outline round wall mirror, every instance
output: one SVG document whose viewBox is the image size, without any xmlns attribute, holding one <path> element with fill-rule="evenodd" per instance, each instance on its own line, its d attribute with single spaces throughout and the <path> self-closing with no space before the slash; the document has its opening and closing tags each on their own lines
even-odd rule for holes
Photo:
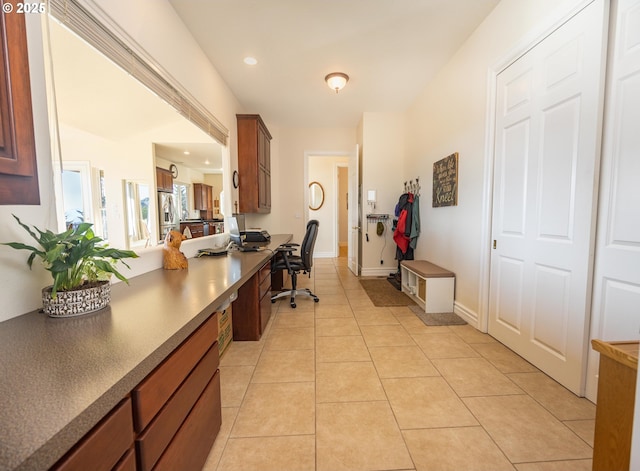
<svg viewBox="0 0 640 471">
<path fill-rule="evenodd" d="M 317 210 L 321 208 L 324 202 L 324 191 L 322 185 L 318 182 L 313 181 L 309 185 L 309 209 L 313 210 Z"/>
</svg>

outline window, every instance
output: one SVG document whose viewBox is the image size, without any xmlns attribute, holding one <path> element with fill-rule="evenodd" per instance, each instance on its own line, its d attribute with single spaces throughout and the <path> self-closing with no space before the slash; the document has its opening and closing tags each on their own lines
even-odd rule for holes
<svg viewBox="0 0 640 471">
<path fill-rule="evenodd" d="M 188 199 L 190 185 L 179 183 L 174 182 L 173 189 L 173 195 L 179 209 L 179 216 L 180 220 L 185 220 L 190 219 L 190 214 L 189 197 Z"/>
<path fill-rule="evenodd" d="M 63 204 L 65 224 L 65 227 L 77 227 L 79 223 L 86 222 L 93 223 L 93 215 L 91 199 L 90 166 L 88 162 L 64 162 L 63 166 L 62 175 Z"/>
</svg>

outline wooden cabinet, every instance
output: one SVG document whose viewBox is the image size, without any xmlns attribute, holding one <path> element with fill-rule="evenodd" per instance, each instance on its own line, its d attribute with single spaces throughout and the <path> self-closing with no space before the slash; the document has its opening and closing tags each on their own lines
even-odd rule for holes
<svg viewBox="0 0 640 471">
<path fill-rule="evenodd" d="M 23 204 L 36 205 L 40 204 L 35 143 L 29 73 L 28 56 L 24 15 L 17 13 L 4 13 L 0 17 L 0 205 Z"/>
<path fill-rule="evenodd" d="M 221 426 L 221 408 L 217 312 L 213 314 L 151 373 L 110 413 L 51 469 L 58 471 L 87 470 L 110 471 L 138 471 L 182 469 L 202 469 Z"/>
<path fill-rule="evenodd" d="M 127 397 L 117 406 L 63 458 L 51 469 L 58 471 L 87 470 L 106 471 L 114 469 L 126 469 L 130 460 L 126 457 L 132 455 L 134 434 L 131 398 Z"/>
<path fill-rule="evenodd" d="M 239 197 L 239 213 L 269 213 L 271 208 L 270 145 L 271 136 L 266 126 L 259 115 L 237 115 L 238 149 Z"/>
<path fill-rule="evenodd" d="M 639 345 L 638 341 L 620 342 L 605 342 L 595 339 L 591 341 L 593 348 L 600 353 L 600 357 L 593 458 L 592 468 L 594 471 L 629 470 L 633 424 Z"/>
<path fill-rule="evenodd" d="M 238 291 L 238 297 L 233 303 L 233 340 L 259 340 L 265 329 L 271 314 L 271 302 L 270 298 L 271 284 L 271 260 L 264 264 Z"/>
<path fill-rule="evenodd" d="M 214 314 L 178 348 L 152 373 L 132 391 L 135 429 L 140 433 L 146 427 L 189 374 L 194 367 L 217 340 L 217 318 Z"/>
<path fill-rule="evenodd" d="M 180 223 L 180 232 L 184 234 L 185 229 L 188 227 L 191 234 L 192 238 L 196 238 L 205 236 L 210 234 L 209 227 L 209 223 Z"/>
<path fill-rule="evenodd" d="M 219 375 L 218 330 L 217 314 L 215 313 L 186 340 L 132 392 L 134 425 L 136 432 L 136 449 L 138 457 L 139 471 L 156 469 L 201 469 L 221 426 L 221 405 Z"/>
<path fill-rule="evenodd" d="M 172 193 L 173 191 L 173 176 L 169 170 L 158 167 L 156 167 L 156 173 L 157 191 L 163 192 L 167 192 Z"/>
<path fill-rule="evenodd" d="M 193 183 L 194 193 L 194 207 L 196 210 L 207 211 L 213 211 L 213 200 L 212 196 L 213 190 L 212 186 L 206 184 L 198 183 Z"/>
</svg>

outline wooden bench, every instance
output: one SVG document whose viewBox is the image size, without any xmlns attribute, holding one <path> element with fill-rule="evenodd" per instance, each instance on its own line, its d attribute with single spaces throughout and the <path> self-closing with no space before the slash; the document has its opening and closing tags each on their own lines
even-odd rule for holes
<svg viewBox="0 0 640 471">
<path fill-rule="evenodd" d="M 406 260 L 401 262 L 401 283 L 402 291 L 409 296 L 428 313 L 438 313 L 453 312 L 454 298 L 455 274 L 452 272 L 427 261 L 421 260 Z"/>
</svg>

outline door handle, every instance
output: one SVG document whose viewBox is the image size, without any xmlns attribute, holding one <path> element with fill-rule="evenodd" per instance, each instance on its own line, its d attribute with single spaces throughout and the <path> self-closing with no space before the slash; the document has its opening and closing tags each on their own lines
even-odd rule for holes
<svg viewBox="0 0 640 471">
<path fill-rule="evenodd" d="M 352 230 L 358 230 L 361 228 L 358 226 L 352 226 Z"/>
<path fill-rule="evenodd" d="M 496 249 L 497 247 L 497 241 L 495 240 L 493 240 L 493 249 Z"/>
</svg>

